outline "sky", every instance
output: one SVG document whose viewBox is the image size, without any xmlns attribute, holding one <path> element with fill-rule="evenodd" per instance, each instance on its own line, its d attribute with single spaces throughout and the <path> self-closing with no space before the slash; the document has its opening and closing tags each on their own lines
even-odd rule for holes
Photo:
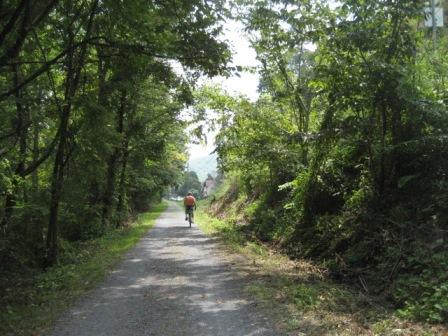
<svg viewBox="0 0 448 336">
<path fill-rule="evenodd" d="M 260 65 L 256 59 L 256 52 L 252 49 L 248 40 L 245 36 L 244 27 L 240 22 L 230 21 L 225 24 L 225 30 L 224 39 L 229 41 L 233 55 L 232 65 L 237 66 L 246 66 L 246 67 Z M 240 73 L 240 77 L 236 76 L 228 78 L 217 77 L 212 82 L 222 84 L 223 88 L 230 93 L 243 94 L 255 101 L 258 97 L 257 89 L 259 80 L 258 74 L 253 74 L 245 72 Z"/>
<path fill-rule="evenodd" d="M 230 43 L 233 54 L 232 66 L 257 66 L 258 64 L 255 51 L 250 46 L 250 44 L 244 33 L 242 24 L 235 21 L 229 21 L 224 26 L 225 29 L 223 38 Z M 208 82 L 215 84 L 220 84 L 228 93 L 235 94 L 241 94 L 247 96 L 250 100 L 255 101 L 258 97 L 257 89 L 259 81 L 259 76 L 255 73 L 242 72 L 239 77 L 237 76 L 233 76 L 229 78 L 217 77 Z M 211 153 L 214 149 L 214 134 L 210 132 L 207 136 L 207 145 L 190 145 L 189 148 L 190 160 Z"/>
</svg>

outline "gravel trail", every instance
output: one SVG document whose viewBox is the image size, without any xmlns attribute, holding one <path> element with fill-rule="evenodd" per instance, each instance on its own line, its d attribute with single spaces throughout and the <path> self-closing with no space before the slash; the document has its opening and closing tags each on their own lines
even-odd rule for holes
<svg viewBox="0 0 448 336">
<path fill-rule="evenodd" d="M 52 336 L 72 335 L 77 336 L 90 335 L 94 336 L 105 335 L 152 335 L 175 336 L 179 335 L 210 336 L 229 335 L 233 336 L 278 335 L 269 319 L 243 291 L 245 280 L 233 267 L 231 263 L 213 239 L 204 235 L 195 227 L 189 229 L 183 217 L 182 209 L 176 203 L 169 203 L 168 208 L 157 221 L 154 228 L 147 233 L 134 249 L 127 253 L 124 259 L 105 281 L 75 304 L 73 308 L 63 315 L 48 334 Z"/>
</svg>

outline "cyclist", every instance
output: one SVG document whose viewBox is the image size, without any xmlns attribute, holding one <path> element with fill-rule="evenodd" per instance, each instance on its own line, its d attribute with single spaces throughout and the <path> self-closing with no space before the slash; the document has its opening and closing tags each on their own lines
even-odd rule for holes
<svg viewBox="0 0 448 336">
<path fill-rule="evenodd" d="M 193 206 L 195 210 L 196 208 L 196 200 L 192 193 L 190 192 L 188 192 L 186 197 L 184 199 L 185 213 L 186 217 L 185 219 L 187 222 L 188 218 L 188 214 L 190 210 L 193 218 Z"/>
</svg>

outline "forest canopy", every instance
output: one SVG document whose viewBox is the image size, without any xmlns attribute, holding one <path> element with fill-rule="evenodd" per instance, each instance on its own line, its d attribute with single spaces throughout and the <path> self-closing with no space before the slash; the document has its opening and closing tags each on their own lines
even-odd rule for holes
<svg viewBox="0 0 448 336">
<path fill-rule="evenodd" d="M 150 2 L 142 0 L 128 1 L 40 1 L 18 0 L 1 2 L 0 51 L 0 99 L 1 103 L 0 142 L 0 195 L 2 199 L 0 226 L 0 251 L 1 265 L 12 272 L 13 268 L 50 266 L 57 261 L 58 246 L 62 240 L 77 241 L 100 235 L 109 229 L 122 225 L 130 214 L 146 209 L 151 202 L 160 198 L 164 190 L 182 174 L 186 159 L 186 125 L 179 113 L 192 102 L 192 88 L 197 77 L 224 74 L 230 55 L 227 45 L 218 39 L 224 9 L 221 1 L 174 1 Z M 184 74 L 173 71 L 173 65 L 182 65 Z"/>
</svg>

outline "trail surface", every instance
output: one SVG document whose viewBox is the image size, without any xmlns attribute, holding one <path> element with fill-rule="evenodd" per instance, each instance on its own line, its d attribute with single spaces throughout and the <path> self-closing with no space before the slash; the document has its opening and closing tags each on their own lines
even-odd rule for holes
<svg viewBox="0 0 448 336">
<path fill-rule="evenodd" d="M 75 307 L 61 317 L 49 334 L 53 336 L 70 335 L 76 336 L 89 335 L 136 335 L 154 335 L 173 336 L 182 335 L 209 336 L 228 335 L 234 336 L 277 335 L 269 320 L 245 294 L 243 288 L 245 280 L 232 266 L 213 239 L 205 236 L 196 228 L 188 228 L 183 217 L 182 208 L 171 202 L 168 208 L 157 221 L 154 228 L 147 233 L 134 249 L 127 254 L 122 262 L 101 285 L 75 304 Z"/>
</svg>

